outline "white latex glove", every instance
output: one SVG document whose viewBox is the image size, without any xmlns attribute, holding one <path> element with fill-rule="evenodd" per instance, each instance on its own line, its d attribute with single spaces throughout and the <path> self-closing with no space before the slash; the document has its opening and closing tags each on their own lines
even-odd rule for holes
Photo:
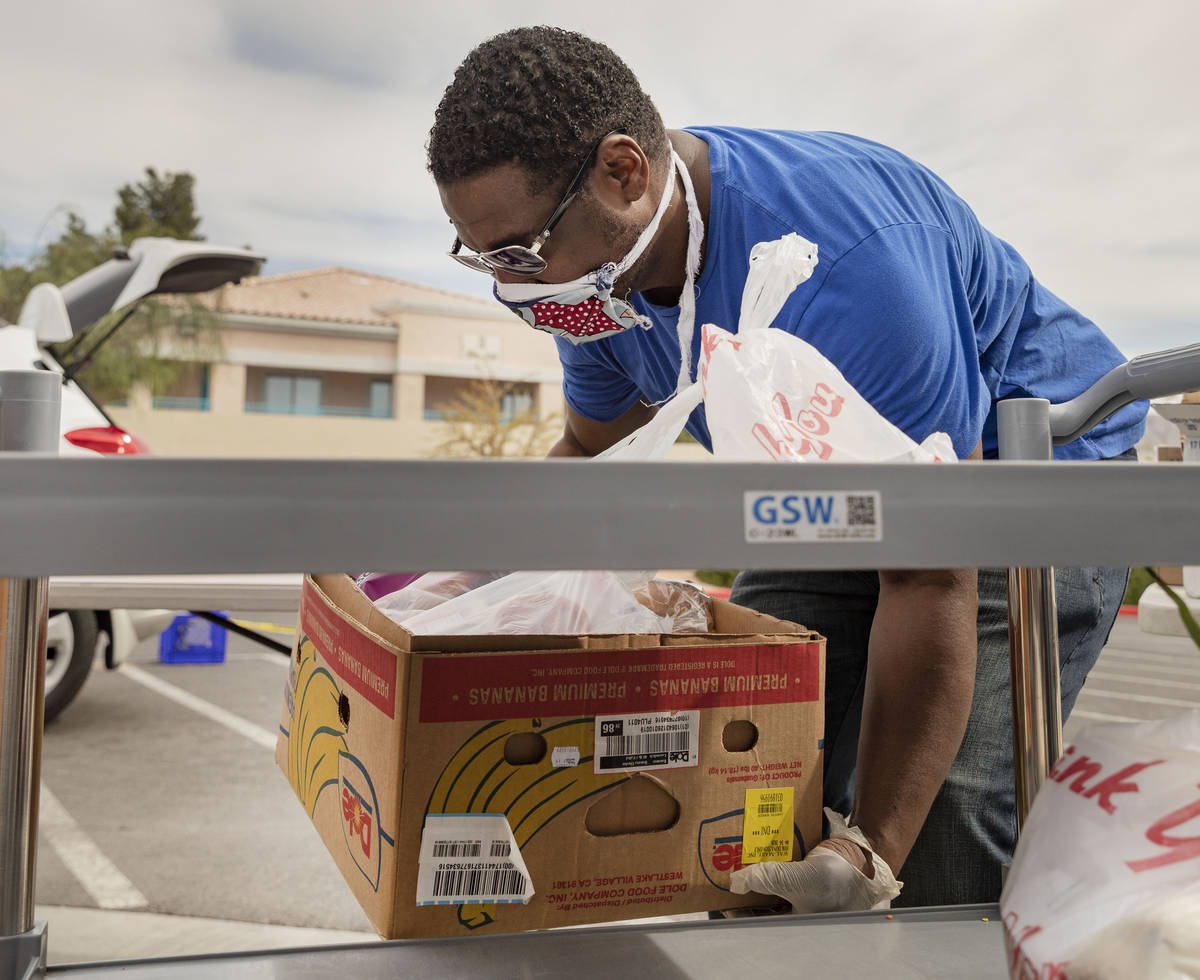
<svg viewBox="0 0 1200 980">
<path fill-rule="evenodd" d="M 790 902 L 794 912 L 803 913 L 864 910 L 890 907 L 890 901 L 899 895 L 903 883 L 897 882 L 889 866 L 873 850 L 858 827 L 850 827 L 843 816 L 826 807 L 825 812 L 831 827 L 830 839 L 847 839 L 865 848 L 870 854 L 875 873 L 874 878 L 868 878 L 835 850 L 818 845 L 800 862 L 765 862 L 752 864 L 730 873 L 730 889 L 735 894 L 755 893 L 780 896 Z"/>
</svg>

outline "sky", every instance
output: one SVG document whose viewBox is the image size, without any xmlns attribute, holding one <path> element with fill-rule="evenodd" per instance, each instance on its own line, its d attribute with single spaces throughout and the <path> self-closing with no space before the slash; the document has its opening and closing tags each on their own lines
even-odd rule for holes
<svg viewBox="0 0 1200 980">
<path fill-rule="evenodd" d="M 96 229 L 110 222 L 117 187 L 138 180 L 146 166 L 194 173 L 202 234 L 215 243 L 252 246 L 268 255 L 265 274 L 331 265 L 347 266 L 477 295 L 488 295 L 488 281 L 444 257 L 453 235 L 425 166 L 425 145 L 435 106 L 459 62 L 474 45 L 509 26 L 544 23 L 580 30 L 608 44 L 632 66 L 670 127 L 716 124 L 850 132 L 892 145 L 932 168 L 966 199 L 987 227 L 1019 249 L 1043 284 L 1101 324 L 1128 356 L 1200 340 L 1200 4 L 1192 0 L 974 0 L 849 0 L 611 4 L 509 0 L 505 3 L 278 0 L 44 0 L 14 3 L 0 15 L 0 262 L 18 262 L 58 235 L 71 208 Z"/>
</svg>

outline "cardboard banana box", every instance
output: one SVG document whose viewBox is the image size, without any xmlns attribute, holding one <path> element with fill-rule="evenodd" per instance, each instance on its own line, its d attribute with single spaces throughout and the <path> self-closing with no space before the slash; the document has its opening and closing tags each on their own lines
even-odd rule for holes
<svg viewBox="0 0 1200 980">
<path fill-rule="evenodd" d="M 413 636 L 382 615 L 345 575 L 306 577 L 275 756 L 368 918 L 384 939 L 485 934 L 774 903 L 728 892 L 728 874 L 747 860 L 800 858 L 820 838 L 825 639 L 809 630 L 714 599 L 710 634 L 585 636 Z"/>
</svg>

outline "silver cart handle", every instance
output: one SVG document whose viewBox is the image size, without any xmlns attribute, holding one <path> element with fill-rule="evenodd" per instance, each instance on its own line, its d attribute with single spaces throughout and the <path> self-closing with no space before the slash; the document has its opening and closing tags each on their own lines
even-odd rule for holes
<svg viewBox="0 0 1200 980">
<path fill-rule="evenodd" d="M 1137 400 L 1162 397 L 1200 388 L 1200 343 L 1137 357 L 1113 369 L 1083 393 L 1068 402 L 1050 406 L 1050 427 L 1054 445 L 1061 445 L 1072 442 L 1121 408 Z"/>
</svg>

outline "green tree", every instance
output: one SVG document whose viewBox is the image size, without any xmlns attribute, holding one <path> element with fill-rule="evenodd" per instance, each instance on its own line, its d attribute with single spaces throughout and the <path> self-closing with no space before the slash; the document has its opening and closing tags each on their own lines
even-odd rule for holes
<svg viewBox="0 0 1200 980">
<path fill-rule="evenodd" d="M 47 245 L 27 263 L 0 266 L 0 319 L 15 323 L 28 292 L 36 285 L 45 282 L 60 284 L 67 282 L 105 260 L 118 243 L 117 239 L 108 232 L 93 233 L 89 231 L 83 218 L 73 211 L 65 210 L 66 227 L 59 238 Z"/>
<path fill-rule="evenodd" d="M 66 228 L 57 240 L 48 244 L 34 266 L 33 271 L 39 281 L 49 281 L 61 285 L 107 259 L 116 245 L 113 235 L 108 231 L 93 233 L 87 229 L 85 220 L 75 212 L 68 211 L 66 217 Z"/>
<path fill-rule="evenodd" d="M 15 321 L 28 291 L 40 282 L 63 284 L 106 260 L 117 249 L 140 237 L 165 237 L 202 241 L 194 197 L 195 177 L 188 172 L 161 172 L 148 166 L 141 181 L 119 187 L 111 225 L 97 232 L 89 230 L 84 219 L 72 210 L 65 211 L 66 227 L 57 239 L 46 245 L 25 264 L 0 265 L 0 319 Z M 214 315 L 194 298 L 143 301 L 137 312 L 92 354 L 88 353 L 114 327 L 121 312 L 101 320 L 77 345 L 71 342 L 53 348 L 57 357 L 71 361 L 87 358 L 78 376 L 102 403 L 124 398 L 135 384 L 147 385 L 154 394 L 170 390 L 187 360 L 213 360 L 221 354 Z"/>
<path fill-rule="evenodd" d="M 16 321 L 25 297 L 34 284 L 30 270 L 22 265 L 0 265 L 0 324 Z"/>
<path fill-rule="evenodd" d="M 201 220 L 195 212 L 194 192 L 195 177 L 187 172 L 165 172 L 160 176 L 155 168 L 146 167 L 144 178 L 136 184 L 126 184 L 117 191 L 118 201 L 114 211 L 114 230 L 121 243 L 127 245 L 135 238 L 152 236 L 171 237 L 184 240 L 204 240 L 197 230 Z"/>
<path fill-rule="evenodd" d="M 135 314 L 90 356 L 85 353 L 98 340 L 114 326 L 121 313 L 104 318 L 78 351 L 72 352 L 69 361 L 76 356 L 87 356 L 87 362 L 76 375 L 99 403 L 104 404 L 126 399 L 135 386 L 144 386 L 154 395 L 168 394 L 189 364 L 210 363 L 222 357 L 221 339 L 213 313 L 191 296 L 144 300 Z M 56 345 L 55 354 L 61 358 L 63 345 Z"/>
</svg>

